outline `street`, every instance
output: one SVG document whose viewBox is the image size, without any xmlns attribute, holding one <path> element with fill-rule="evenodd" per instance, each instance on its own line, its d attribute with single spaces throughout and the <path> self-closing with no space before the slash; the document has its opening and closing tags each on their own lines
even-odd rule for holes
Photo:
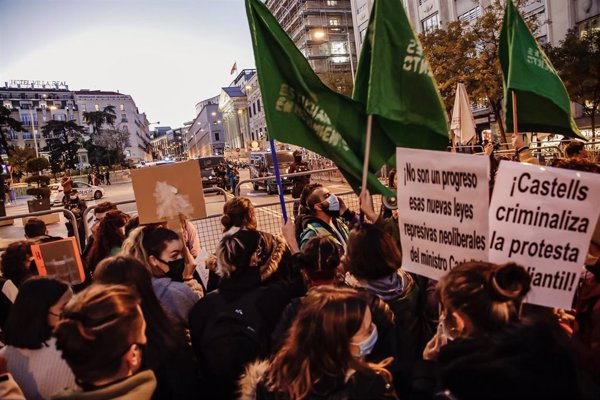
<svg viewBox="0 0 600 400">
<path fill-rule="evenodd" d="M 131 182 L 125 182 L 102 186 L 106 192 L 106 196 L 98 200 L 91 200 L 86 202 L 89 207 L 105 201 L 118 202 L 135 200 Z M 13 241 L 24 239 L 23 221 L 19 218 L 14 220 L 14 224 L 0 227 L 0 249 L 4 248 Z M 254 205 L 269 204 L 278 202 L 278 194 L 269 195 L 264 191 L 253 191 L 251 183 L 244 183 L 241 188 L 240 195 L 250 199 Z M 208 193 L 205 197 L 207 216 L 221 215 L 224 202 L 223 196 L 219 193 Z M 28 213 L 27 203 L 28 197 L 18 198 L 16 204 L 6 206 L 7 216 L 24 214 Z M 64 224 L 66 218 L 59 212 L 61 222 L 48 225 L 49 235 L 65 237 L 68 233 Z M 333 192 L 339 193 L 351 190 L 346 183 L 319 181 Z M 119 209 L 132 215 L 136 215 L 137 209 L 135 202 L 127 204 L 119 205 Z M 244 168 L 240 173 L 240 182 L 249 178 L 249 171 Z M 258 209 L 262 212 L 274 213 L 274 211 L 267 209 Z M 286 200 L 292 200 L 290 193 L 285 193 Z M 231 198 L 232 194 L 228 191 L 227 196 Z M 61 207 L 53 207 L 54 210 Z"/>
</svg>

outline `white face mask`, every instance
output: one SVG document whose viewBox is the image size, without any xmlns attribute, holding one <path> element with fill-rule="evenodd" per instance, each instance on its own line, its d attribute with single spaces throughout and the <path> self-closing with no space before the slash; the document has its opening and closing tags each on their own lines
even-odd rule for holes
<svg viewBox="0 0 600 400">
<path fill-rule="evenodd" d="M 372 325 L 372 330 L 370 335 L 366 339 L 359 343 L 351 343 L 359 347 L 359 352 L 358 357 L 365 357 L 371 353 L 376 343 L 378 338 L 378 334 L 377 327 L 373 322 Z"/>
</svg>

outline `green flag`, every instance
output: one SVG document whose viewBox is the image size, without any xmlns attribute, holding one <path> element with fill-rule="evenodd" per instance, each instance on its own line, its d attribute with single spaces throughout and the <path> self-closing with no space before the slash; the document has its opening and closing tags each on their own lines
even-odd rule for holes
<svg viewBox="0 0 600 400">
<path fill-rule="evenodd" d="M 554 133 L 576 138 L 583 138 L 572 117 L 569 97 L 564 85 L 551 63 L 531 33 L 517 8 L 513 4 L 511 0 L 507 1 L 499 43 L 499 58 L 503 75 L 505 120 L 507 132 L 513 132 L 512 92 L 516 92 L 518 131 L 525 132 Z"/>
<path fill-rule="evenodd" d="M 374 115 L 374 122 L 381 130 L 396 146 L 405 147 L 443 150 L 448 144 L 448 118 L 429 65 L 423 53 L 421 45 L 414 33 L 407 17 L 401 0 L 375 0 L 369 22 L 367 33 L 362 47 L 354 89 L 353 98 L 366 106 L 366 113 Z M 380 140 L 373 131 L 373 144 Z"/>
<path fill-rule="evenodd" d="M 362 165 L 361 161 L 364 135 L 367 117 L 361 104 L 326 87 L 316 75 L 302 54 L 284 31 L 264 4 L 258 0 L 246 0 L 246 7 L 251 33 L 258 76 L 268 129 L 269 137 L 284 142 L 304 147 L 332 160 L 355 191 L 360 190 L 362 175 Z M 393 196 L 392 192 L 380 183 L 373 174 L 369 172 L 368 187 L 371 192 Z M 374 171 L 381 167 L 384 156 L 377 156 L 377 161 L 370 164 L 370 170 Z M 394 150 L 393 146 L 388 146 L 387 153 L 388 159 Z"/>
</svg>

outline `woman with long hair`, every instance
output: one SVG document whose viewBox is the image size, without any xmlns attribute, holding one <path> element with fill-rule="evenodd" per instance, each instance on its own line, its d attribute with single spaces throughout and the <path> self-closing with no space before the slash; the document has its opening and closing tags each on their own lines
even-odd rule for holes
<svg viewBox="0 0 600 400">
<path fill-rule="evenodd" d="M 301 278 L 297 269 L 295 269 L 292 262 L 291 253 L 285 239 L 281 236 L 258 230 L 255 210 L 253 205 L 249 199 L 241 197 L 234 197 L 225 203 L 223 207 L 223 214 L 221 218 L 221 222 L 225 232 L 234 232 L 240 229 L 245 230 L 250 230 L 258 232 L 261 237 L 260 244 L 261 248 L 259 260 L 258 259 L 261 281 L 265 284 L 269 284 L 277 281 L 281 281 L 290 285 L 290 289 L 298 295 L 303 294 L 303 289 L 300 284 Z M 213 289 L 214 276 L 210 283 L 210 288 Z"/>
<path fill-rule="evenodd" d="M 139 227 L 133 230 L 124 243 L 120 255 L 132 256 L 142 263 L 152 277 L 152 285 L 156 296 L 164 309 L 182 326 L 188 326 L 188 313 L 196 302 L 202 297 L 201 288 L 197 292 L 185 283 L 192 281 L 190 269 L 189 253 L 183 244 L 179 235 L 175 232 L 159 225 L 154 224 Z"/>
<path fill-rule="evenodd" d="M 86 259 L 88 266 L 93 273 L 97 264 L 105 258 L 118 254 L 125 239 L 124 228 L 129 219 L 129 215 L 119 210 L 110 210 L 99 223 L 98 227 L 94 230 L 93 239 L 93 244 L 88 254 Z"/>
<path fill-rule="evenodd" d="M 61 352 L 57 350 L 56 339 L 52 334 L 64 306 L 74 294 L 67 284 L 54 279 L 42 277 L 34 277 L 24 282 L 20 288 L 5 325 L 3 342 L 7 345 L 0 352 L 0 356 L 8 361 L 7 368 L 28 399 L 46 399 L 57 392 L 65 388 L 76 388 L 75 377 L 61 356 Z"/>
<path fill-rule="evenodd" d="M 283 399 L 288 400 L 338 398 L 355 399 L 397 399 L 393 388 L 391 374 L 384 368 L 392 361 L 388 359 L 378 364 L 367 362 L 364 358 L 371 352 L 377 341 L 378 334 L 376 325 L 372 321 L 371 311 L 364 296 L 352 289 L 327 286 L 319 286 L 309 291 L 282 347 L 270 360 L 252 364 L 248 367 L 240 383 L 241 399 Z"/>
<path fill-rule="evenodd" d="M 107 284 L 119 284 L 134 288 L 141 300 L 140 304 L 146 323 L 147 346 L 144 355 L 143 366 L 153 370 L 157 378 L 157 387 L 154 398 L 161 399 L 178 399 L 191 398 L 193 393 L 194 385 L 197 380 L 193 359 L 187 355 L 192 351 L 187 343 L 184 330 L 176 325 L 173 320 L 163 309 L 154 292 L 152 285 L 152 278 L 141 262 L 129 256 L 118 256 L 105 259 L 97 266 L 94 278 L 94 283 Z"/>
</svg>

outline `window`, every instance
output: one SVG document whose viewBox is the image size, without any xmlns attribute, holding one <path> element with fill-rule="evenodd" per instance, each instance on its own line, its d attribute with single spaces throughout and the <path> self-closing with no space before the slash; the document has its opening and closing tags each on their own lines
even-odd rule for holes
<svg viewBox="0 0 600 400">
<path fill-rule="evenodd" d="M 600 16 L 596 16 L 579 23 L 578 26 L 579 31 L 582 38 L 589 34 L 591 32 L 600 30 Z"/>
<path fill-rule="evenodd" d="M 120 111 L 125 111 L 125 109 L 124 104 L 120 104 Z"/>
<path fill-rule="evenodd" d="M 87 112 L 87 108 L 86 104 L 83 104 L 82 106 L 82 110 L 83 112 Z"/>
<path fill-rule="evenodd" d="M 256 110 L 256 102 L 252 104 L 253 115 L 256 115 L 257 111 Z"/>
<path fill-rule="evenodd" d="M 329 17 L 328 20 L 328 24 L 331 26 L 339 26 L 341 22 L 340 17 Z"/>
<path fill-rule="evenodd" d="M 76 118 L 74 114 L 72 114 L 69 116 L 69 120 L 71 121 L 75 121 Z"/>
<path fill-rule="evenodd" d="M 337 6 L 338 2 L 337 0 L 327 0 L 326 3 L 326 5 L 330 7 Z"/>
<path fill-rule="evenodd" d="M 215 141 L 220 141 L 220 139 L 219 132 L 215 132 Z"/>
<path fill-rule="evenodd" d="M 459 21 L 464 22 L 466 22 L 470 24 L 475 23 L 477 19 L 479 19 L 482 15 L 482 10 L 481 6 L 477 6 L 463 14 L 458 17 Z"/>
<path fill-rule="evenodd" d="M 343 54 L 347 54 L 346 46 L 346 42 L 342 41 L 337 41 L 335 42 L 331 42 L 331 54 L 334 55 Z"/>
<path fill-rule="evenodd" d="M 3 106 L 9 109 L 12 109 L 12 102 L 10 101 L 4 101 L 3 104 Z"/>
<path fill-rule="evenodd" d="M 424 32 L 427 33 L 433 32 L 435 30 L 440 28 L 439 21 L 438 13 L 436 13 L 432 15 L 423 20 L 422 21 L 422 27 Z"/>
<path fill-rule="evenodd" d="M 257 99 L 257 106 L 258 112 L 261 112 L 261 106 L 260 99 Z"/>
<path fill-rule="evenodd" d="M 121 114 L 121 122 L 127 122 L 127 118 L 126 114 L 122 113 L 124 114 Z"/>
<path fill-rule="evenodd" d="M 100 109 L 99 104 L 95 104 L 95 111 L 100 111 Z"/>
<path fill-rule="evenodd" d="M 252 111 L 251 106 L 248 106 L 248 113 L 249 117 L 252 117 Z"/>
</svg>

